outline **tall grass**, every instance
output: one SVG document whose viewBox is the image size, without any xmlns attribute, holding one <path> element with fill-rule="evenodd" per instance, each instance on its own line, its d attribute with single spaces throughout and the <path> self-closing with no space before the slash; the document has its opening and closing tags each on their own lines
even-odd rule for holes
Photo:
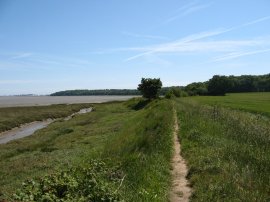
<svg viewBox="0 0 270 202">
<path fill-rule="evenodd" d="M 34 178 L 34 186 L 32 179 L 25 184 L 26 188 L 18 192 L 16 199 L 28 199 L 29 194 L 41 197 L 68 197 L 79 198 L 83 201 L 91 198 L 88 194 L 92 192 L 93 197 L 100 196 L 94 201 L 101 201 L 102 197 L 122 200 L 129 201 L 168 201 L 167 195 L 170 185 L 170 162 L 172 151 L 172 131 L 173 121 L 171 100 L 158 100 L 150 102 L 139 99 L 133 99 L 127 102 L 117 102 L 98 104 L 94 104 L 94 111 L 90 113 L 76 116 L 72 119 L 65 122 L 59 121 L 52 124 L 47 128 L 39 131 L 34 135 L 20 140 L 13 141 L 5 145 L 0 145 L 0 170 L 1 178 L 0 197 L 10 197 L 25 179 Z M 93 160 L 104 163 L 105 167 L 93 171 Z M 56 191 L 48 193 L 48 187 Z M 77 187 L 86 187 L 83 192 Z M 44 188 L 44 182 L 51 182 Z M 92 181 L 96 182 L 93 187 Z M 89 168 L 91 172 L 87 175 Z M 63 182 L 67 182 L 66 187 Z"/>
<path fill-rule="evenodd" d="M 170 187 L 170 163 L 172 152 L 172 140 L 173 118 L 172 105 L 171 101 L 165 100 L 156 100 L 149 103 L 138 103 L 137 100 L 132 100 L 126 103 L 126 105 L 134 109 L 139 109 L 125 124 L 123 130 L 112 139 L 107 145 L 104 154 L 105 157 L 110 157 L 113 161 L 121 163 L 121 166 L 126 176 L 123 186 L 122 192 L 123 198 L 127 201 L 168 201 L 168 191 Z"/>
<path fill-rule="evenodd" d="M 183 155 L 187 160 L 190 171 L 188 176 L 192 184 L 194 191 L 192 201 L 270 201 L 270 195 L 270 123 L 269 118 L 259 115 L 229 109 L 215 106 L 205 106 L 191 100 L 178 99 L 176 104 L 180 126 L 180 132 L 179 136 L 181 141 Z"/>
</svg>

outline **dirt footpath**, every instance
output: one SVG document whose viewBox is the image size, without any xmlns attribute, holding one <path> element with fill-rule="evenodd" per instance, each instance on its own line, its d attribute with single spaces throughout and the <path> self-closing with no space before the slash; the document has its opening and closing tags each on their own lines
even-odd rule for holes
<svg viewBox="0 0 270 202">
<path fill-rule="evenodd" d="M 174 112 L 174 121 L 175 119 L 173 135 L 174 141 L 174 152 L 172 162 L 172 169 L 173 167 L 172 174 L 172 180 L 173 178 L 172 184 L 172 188 L 170 192 L 170 201 L 173 202 L 185 202 L 189 201 L 189 197 L 191 196 L 191 188 L 189 187 L 189 183 L 186 178 L 188 171 L 185 161 L 181 155 L 181 146 L 179 142 L 178 135 L 177 135 L 179 130 L 177 116 L 175 109 Z"/>
</svg>

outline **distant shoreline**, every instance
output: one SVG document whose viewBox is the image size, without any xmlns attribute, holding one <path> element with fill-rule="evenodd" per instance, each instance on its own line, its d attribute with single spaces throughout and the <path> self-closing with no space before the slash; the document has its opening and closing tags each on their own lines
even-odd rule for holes
<svg viewBox="0 0 270 202">
<path fill-rule="evenodd" d="M 124 96 L 128 95 L 132 96 L 134 95 L 138 95 L 142 94 L 136 89 L 103 89 L 95 90 L 82 89 L 78 90 L 69 90 L 61 91 L 50 94 L 52 96 L 94 96 L 110 96 Z"/>
</svg>

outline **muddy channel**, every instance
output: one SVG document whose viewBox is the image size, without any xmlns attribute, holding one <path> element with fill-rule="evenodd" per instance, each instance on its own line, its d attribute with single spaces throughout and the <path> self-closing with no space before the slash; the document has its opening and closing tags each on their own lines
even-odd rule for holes
<svg viewBox="0 0 270 202">
<path fill-rule="evenodd" d="M 46 127 L 50 124 L 58 120 L 62 119 L 66 121 L 72 119 L 75 115 L 79 114 L 83 114 L 88 113 L 92 111 L 92 108 L 84 108 L 79 111 L 68 116 L 64 118 L 53 119 L 49 119 L 42 121 L 37 121 L 21 125 L 20 127 L 17 127 L 7 131 L 0 133 L 0 144 L 4 144 L 9 142 L 10 141 L 22 138 L 29 136 L 33 134 L 38 130 Z"/>
</svg>

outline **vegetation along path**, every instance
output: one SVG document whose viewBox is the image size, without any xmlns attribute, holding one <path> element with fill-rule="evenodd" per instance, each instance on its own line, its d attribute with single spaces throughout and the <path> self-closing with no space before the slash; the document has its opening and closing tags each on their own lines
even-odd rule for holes
<svg viewBox="0 0 270 202">
<path fill-rule="evenodd" d="M 185 161 L 181 155 L 180 153 L 181 151 L 181 146 L 178 137 L 178 133 L 179 129 L 178 125 L 177 116 L 176 110 L 174 108 L 174 129 L 173 133 L 174 147 L 174 152 L 172 161 L 172 165 L 173 171 L 172 169 L 173 185 L 170 194 L 170 201 L 173 202 L 184 202 L 189 201 L 189 198 L 191 194 L 191 189 L 188 182 L 186 178 L 186 176 L 188 172 L 187 167 Z"/>
</svg>

